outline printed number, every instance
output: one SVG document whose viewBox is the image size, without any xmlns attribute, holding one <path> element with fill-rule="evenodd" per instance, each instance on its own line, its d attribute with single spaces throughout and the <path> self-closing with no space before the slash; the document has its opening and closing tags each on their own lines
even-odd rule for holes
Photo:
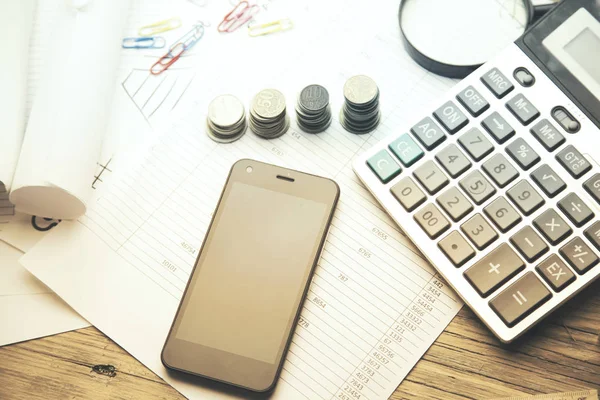
<svg viewBox="0 0 600 400">
<path fill-rule="evenodd" d="M 524 191 L 519 195 L 517 196 L 519 200 L 521 200 L 523 201 L 527 199 L 531 196 L 531 194 L 528 190 Z"/>
<path fill-rule="evenodd" d="M 386 240 L 388 239 L 388 235 L 384 232 L 378 228 L 374 227 L 373 229 L 372 227 L 372 232 L 374 233 L 379 237 L 384 240 Z"/>
<path fill-rule="evenodd" d="M 282 156 L 284 155 L 283 151 L 282 151 L 279 149 L 275 147 L 272 147 L 271 151 L 275 154 L 281 157 Z"/>
<path fill-rule="evenodd" d="M 505 208 L 499 208 L 495 213 L 496 217 L 499 218 L 503 218 L 508 212 L 509 211 Z"/>
<path fill-rule="evenodd" d="M 180 244 L 181 245 L 183 249 L 192 254 L 196 253 L 196 249 L 194 247 L 187 243 L 182 241 Z"/>
<path fill-rule="evenodd" d="M 422 219 L 427 222 L 427 225 L 431 227 L 435 226 L 438 222 L 439 222 L 437 218 L 432 215 L 434 214 L 430 211 L 428 211 L 423 214 Z"/>
<path fill-rule="evenodd" d="M 342 281 L 342 282 L 346 282 L 348 281 L 348 277 L 343 274 L 340 273 L 338 277 L 338 279 Z"/>
<path fill-rule="evenodd" d="M 483 139 L 482 141 L 482 138 L 479 136 L 476 137 L 477 140 L 474 140 L 469 143 L 471 144 L 475 144 L 482 143 Z"/>
<path fill-rule="evenodd" d="M 447 201 L 446 203 L 448 207 L 448 208 L 452 208 L 454 204 L 455 205 L 456 205 L 460 203 L 460 199 L 459 198 L 455 196 L 452 200 Z"/>
<path fill-rule="evenodd" d="M 405 197 L 410 195 L 412 192 L 413 191 L 411 187 L 404 187 L 401 191 L 401 195 Z"/>
<path fill-rule="evenodd" d="M 299 132 L 293 131 L 292 132 L 292 137 L 293 137 L 299 140 L 300 138 L 301 140 L 301 134 L 297 133 Z"/>
<path fill-rule="evenodd" d="M 471 230 L 471 232 L 474 236 L 478 236 L 480 233 L 484 231 L 484 227 L 482 225 L 478 225 L 475 230 Z"/>
<path fill-rule="evenodd" d="M 427 293 L 422 293 L 422 297 L 432 304 L 434 304 L 436 300 L 436 299 L 429 294 Z"/>
<path fill-rule="evenodd" d="M 444 283 L 437 279 L 434 279 L 432 282 L 432 284 L 436 286 L 441 289 L 442 288 L 445 286 Z"/>
<path fill-rule="evenodd" d="M 162 265 L 166 267 L 169 270 L 173 272 L 174 272 L 178 269 L 177 268 L 174 264 L 169 261 L 165 259 L 164 261 L 163 259 Z"/>
<path fill-rule="evenodd" d="M 366 384 L 371 380 L 369 378 L 359 371 L 358 370 L 355 374 L 356 377 L 361 381 Z"/>
<path fill-rule="evenodd" d="M 427 290 L 436 296 L 439 297 L 441 296 L 441 292 L 433 287 L 434 286 L 428 286 Z"/>
<path fill-rule="evenodd" d="M 494 171 L 496 174 L 500 174 L 502 171 L 506 169 L 506 165 L 504 164 L 500 164 L 495 167 L 494 166 Z"/>
<path fill-rule="evenodd" d="M 341 400 L 350 400 L 351 398 L 346 394 L 342 392 L 339 392 L 337 398 Z"/>
<path fill-rule="evenodd" d="M 360 254 L 366 258 L 368 259 L 371 258 L 372 253 L 366 249 L 361 247 L 360 249 L 359 247 L 359 254 Z"/>
<path fill-rule="evenodd" d="M 302 317 L 300 317 L 298 321 L 298 325 L 303 326 L 301 327 L 308 328 L 310 325 L 308 321 L 307 321 Z"/>
<path fill-rule="evenodd" d="M 314 303 L 324 309 L 326 307 L 326 303 L 321 299 L 319 297 L 315 296 L 312 300 Z"/>
<path fill-rule="evenodd" d="M 479 190 L 480 188 L 485 187 L 485 183 L 483 181 L 479 180 L 478 180 L 469 186 L 469 187 L 472 192 L 475 192 Z"/>
<path fill-rule="evenodd" d="M 430 312 L 434 311 L 433 310 L 433 307 L 425 302 L 424 300 L 420 299 L 417 300 L 417 301 L 420 306 L 426 310 Z"/>
<path fill-rule="evenodd" d="M 372 377 L 374 376 L 375 372 L 368 366 L 364 364 L 363 364 L 361 369 L 362 369 L 363 373 L 364 372 L 368 375 Z"/>
<path fill-rule="evenodd" d="M 449 155 L 448 158 L 448 163 L 452 163 L 458 159 L 459 159 L 459 156 L 453 155 Z"/>
</svg>

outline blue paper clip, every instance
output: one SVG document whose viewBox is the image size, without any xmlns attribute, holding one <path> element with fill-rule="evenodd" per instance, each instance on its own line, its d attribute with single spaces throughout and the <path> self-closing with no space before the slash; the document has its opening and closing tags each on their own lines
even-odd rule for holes
<svg viewBox="0 0 600 400">
<path fill-rule="evenodd" d="M 169 49 L 168 53 L 159 58 L 150 68 L 150 73 L 154 75 L 158 75 L 165 71 L 181 57 L 184 53 L 190 49 L 203 37 L 205 30 L 205 25 L 201 22 L 196 23 L 192 29 L 174 43 Z"/>
<path fill-rule="evenodd" d="M 127 37 L 122 40 L 122 48 L 127 49 L 159 49 L 165 47 L 166 41 L 164 37 L 158 36 L 153 37 Z"/>
</svg>

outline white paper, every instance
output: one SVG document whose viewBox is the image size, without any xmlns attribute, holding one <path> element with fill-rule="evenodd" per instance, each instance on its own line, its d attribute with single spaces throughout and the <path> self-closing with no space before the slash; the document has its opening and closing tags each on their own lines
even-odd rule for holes
<svg viewBox="0 0 600 400">
<path fill-rule="evenodd" d="M 64 332 L 89 326 L 89 323 L 82 318 L 75 312 L 61 299 L 17 262 L 23 253 L 0 241 L 0 321 L 2 321 L 0 331 L 0 346 Z"/>
<path fill-rule="evenodd" d="M 35 5 L 35 0 L 23 0 L 21 1 L 6 1 L 0 2 L 0 31 L 5 39 L 0 54 L 0 65 L 2 65 L 2 72 L 0 76 L 0 119 L 1 123 L 0 130 L 1 143 L 0 148 L 0 218 L 13 213 L 13 205 L 9 203 L 6 194 L 11 188 L 13 177 L 23 138 L 25 127 L 24 123 L 27 89 L 27 75 L 29 42 L 33 24 Z"/>
<path fill-rule="evenodd" d="M 97 168 L 110 109 L 120 51 L 120 43 L 129 9 L 129 1 L 117 0 L 92 1 L 82 9 L 77 10 L 66 3 L 58 9 L 52 34 L 52 44 L 30 116 L 17 167 L 10 199 L 18 211 L 33 215 L 63 219 L 76 218 L 84 213 L 86 204 L 92 193 L 91 181 Z"/>
</svg>

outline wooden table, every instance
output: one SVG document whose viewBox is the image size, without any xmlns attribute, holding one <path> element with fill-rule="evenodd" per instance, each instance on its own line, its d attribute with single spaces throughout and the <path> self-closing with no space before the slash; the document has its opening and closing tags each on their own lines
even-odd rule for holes
<svg viewBox="0 0 600 400">
<path fill-rule="evenodd" d="M 561 308 L 517 342 L 509 346 L 502 346 L 466 307 L 462 310 L 393 394 L 392 399 L 485 399 L 502 396 L 559 392 L 589 388 L 600 389 L 600 280 Z M 95 328 L 88 328 L 0 348 L 0 399 L 184 399 L 181 395 Z M 109 371 L 93 367 L 100 364 L 114 366 L 116 375 L 112 376 Z"/>
</svg>

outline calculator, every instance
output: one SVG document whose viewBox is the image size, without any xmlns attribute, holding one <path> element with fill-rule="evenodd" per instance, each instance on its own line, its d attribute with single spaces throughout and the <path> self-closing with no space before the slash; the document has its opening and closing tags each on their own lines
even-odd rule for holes
<svg viewBox="0 0 600 400">
<path fill-rule="evenodd" d="M 354 172 L 392 218 L 452 287 L 501 341 L 511 342 L 600 276 L 600 2 L 589 0 L 569 0 L 561 3 L 494 59 L 479 68 L 397 134 L 386 138 L 353 161 Z"/>
</svg>

